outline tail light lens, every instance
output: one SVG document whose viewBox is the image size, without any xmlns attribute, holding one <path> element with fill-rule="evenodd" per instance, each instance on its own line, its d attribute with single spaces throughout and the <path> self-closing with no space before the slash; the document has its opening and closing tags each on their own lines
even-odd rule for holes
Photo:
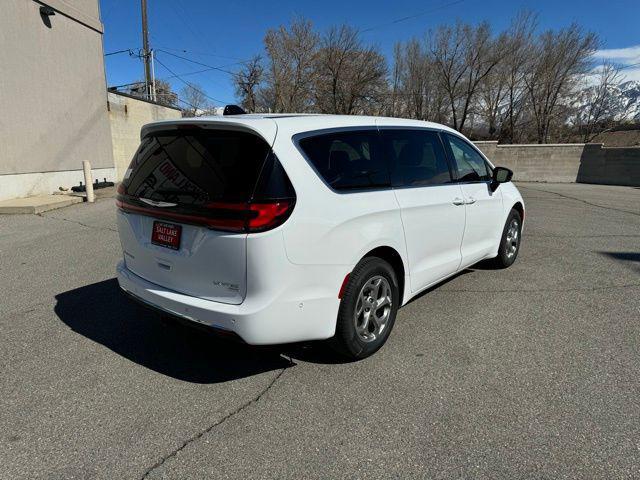
<svg viewBox="0 0 640 480">
<path fill-rule="evenodd" d="M 289 217 L 295 202 L 288 200 L 283 200 L 264 203 L 235 203 L 219 202 L 206 205 L 206 210 L 200 214 L 194 213 L 181 213 L 177 211 L 165 210 L 161 208 L 143 206 L 130 202 L 125 198 L 118 196 L 116 203 L 117 207 L 123 211 L 151 216 L 185 223 L 205 226 L 212 229 L 243 233 L 254 233 L 269 230 L 282 224 Z"/>
</svg>

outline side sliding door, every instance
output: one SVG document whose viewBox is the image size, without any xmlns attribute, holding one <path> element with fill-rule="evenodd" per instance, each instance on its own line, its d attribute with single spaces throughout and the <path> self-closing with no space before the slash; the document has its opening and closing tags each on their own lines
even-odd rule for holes
<svg viewBox="0 0 640 480">
<path fill-rule="evenodd" d="M 403 128 L 381 127 L 380 132 L 382 149 L 388 160 L 392 186 L 400 207 L 402 223 L 404 231 L 409 263 L 412 292 L 416 292 L 457 271 L 461 262 L 461 245 L 465 224 L 465 209 L 462 190 L 459 184 L 455 183 L 445 150 L 438 132 L 422 128 Z"/>
</svg>

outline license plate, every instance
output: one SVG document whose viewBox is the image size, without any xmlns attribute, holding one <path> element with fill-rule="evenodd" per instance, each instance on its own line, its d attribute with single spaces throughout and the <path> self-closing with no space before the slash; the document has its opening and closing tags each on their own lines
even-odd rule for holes
<svg viewBox="0 0 640 480">
<path fill-rule="evenodd" d="M 182 227 L 179 225 L 171 224 L 158 221 L 154 221 L 153 226 L 151 242 L 156 245 L 166 247 L 177 251 L 180 247 L 181 231 Z"/>
</svg>

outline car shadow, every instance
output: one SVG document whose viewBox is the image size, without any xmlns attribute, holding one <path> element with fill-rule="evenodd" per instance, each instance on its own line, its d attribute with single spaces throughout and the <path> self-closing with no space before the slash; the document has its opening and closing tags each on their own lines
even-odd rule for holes
<svg viewBox="0 0 640 480">
<path fill-rule="evenodd" d="M 635 270 L 640 271 L 640 252 L 613 252 L 601 251 L 597 253 L 616 260 L 627 262 L 631 262 L 632 268 Z"/>
<path fill-rule="evenodd" d="M 609 252 L 604 251 L 600 252 L 602 255 L 608 256 L 617 260 L 637 262 L 640 262 L 640 252 Z"/>
<path fill-rule="evenodd" d="M 110 279 L 65 292 L 56 296 L 55 314 L 74 331 L 106 347 L 129 360 L 157 372 L 183 381 L 206 384 L 224 382 L 293 366 L 292 354 L 301 359 L 310 358 L 322 363 L 322 356 L 315 347 L 289 346 L 285 349 L 277 347 L 262 348 L 222 339 L 201 330 L 187 327 L 177 323 L 161 321 L 158 314 L 132 301 L 121 292 L 116 279 Z"/>
<path fill-rule="evenodd" d="M 449 277 L 435 284 L 423 291 L 418 294 L 409 300 L 406 305 L 408 305 L 418 300 L 429 293 L 437 289 L 459 277 L 468 274 L 473 273 L 473 271 L 477 269 L 479 270 L 482 268 L 477 268 L 477 264 L 473 266 L 460 271 Z"/>
</svg>

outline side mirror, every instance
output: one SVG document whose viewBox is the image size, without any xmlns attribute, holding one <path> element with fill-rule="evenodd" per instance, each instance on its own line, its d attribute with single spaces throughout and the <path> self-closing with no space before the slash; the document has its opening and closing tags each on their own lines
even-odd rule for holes
<svg viewBox="0 0 640 480">
<path fill-rule="evenodd" d="M 491 188 L 494 192 L 501 183 L 506 183 L 511 181 L 513 176 L 513 171 L 507 168 L 503 167 L 494 167 L 491 185 Z"/>
</svg>

